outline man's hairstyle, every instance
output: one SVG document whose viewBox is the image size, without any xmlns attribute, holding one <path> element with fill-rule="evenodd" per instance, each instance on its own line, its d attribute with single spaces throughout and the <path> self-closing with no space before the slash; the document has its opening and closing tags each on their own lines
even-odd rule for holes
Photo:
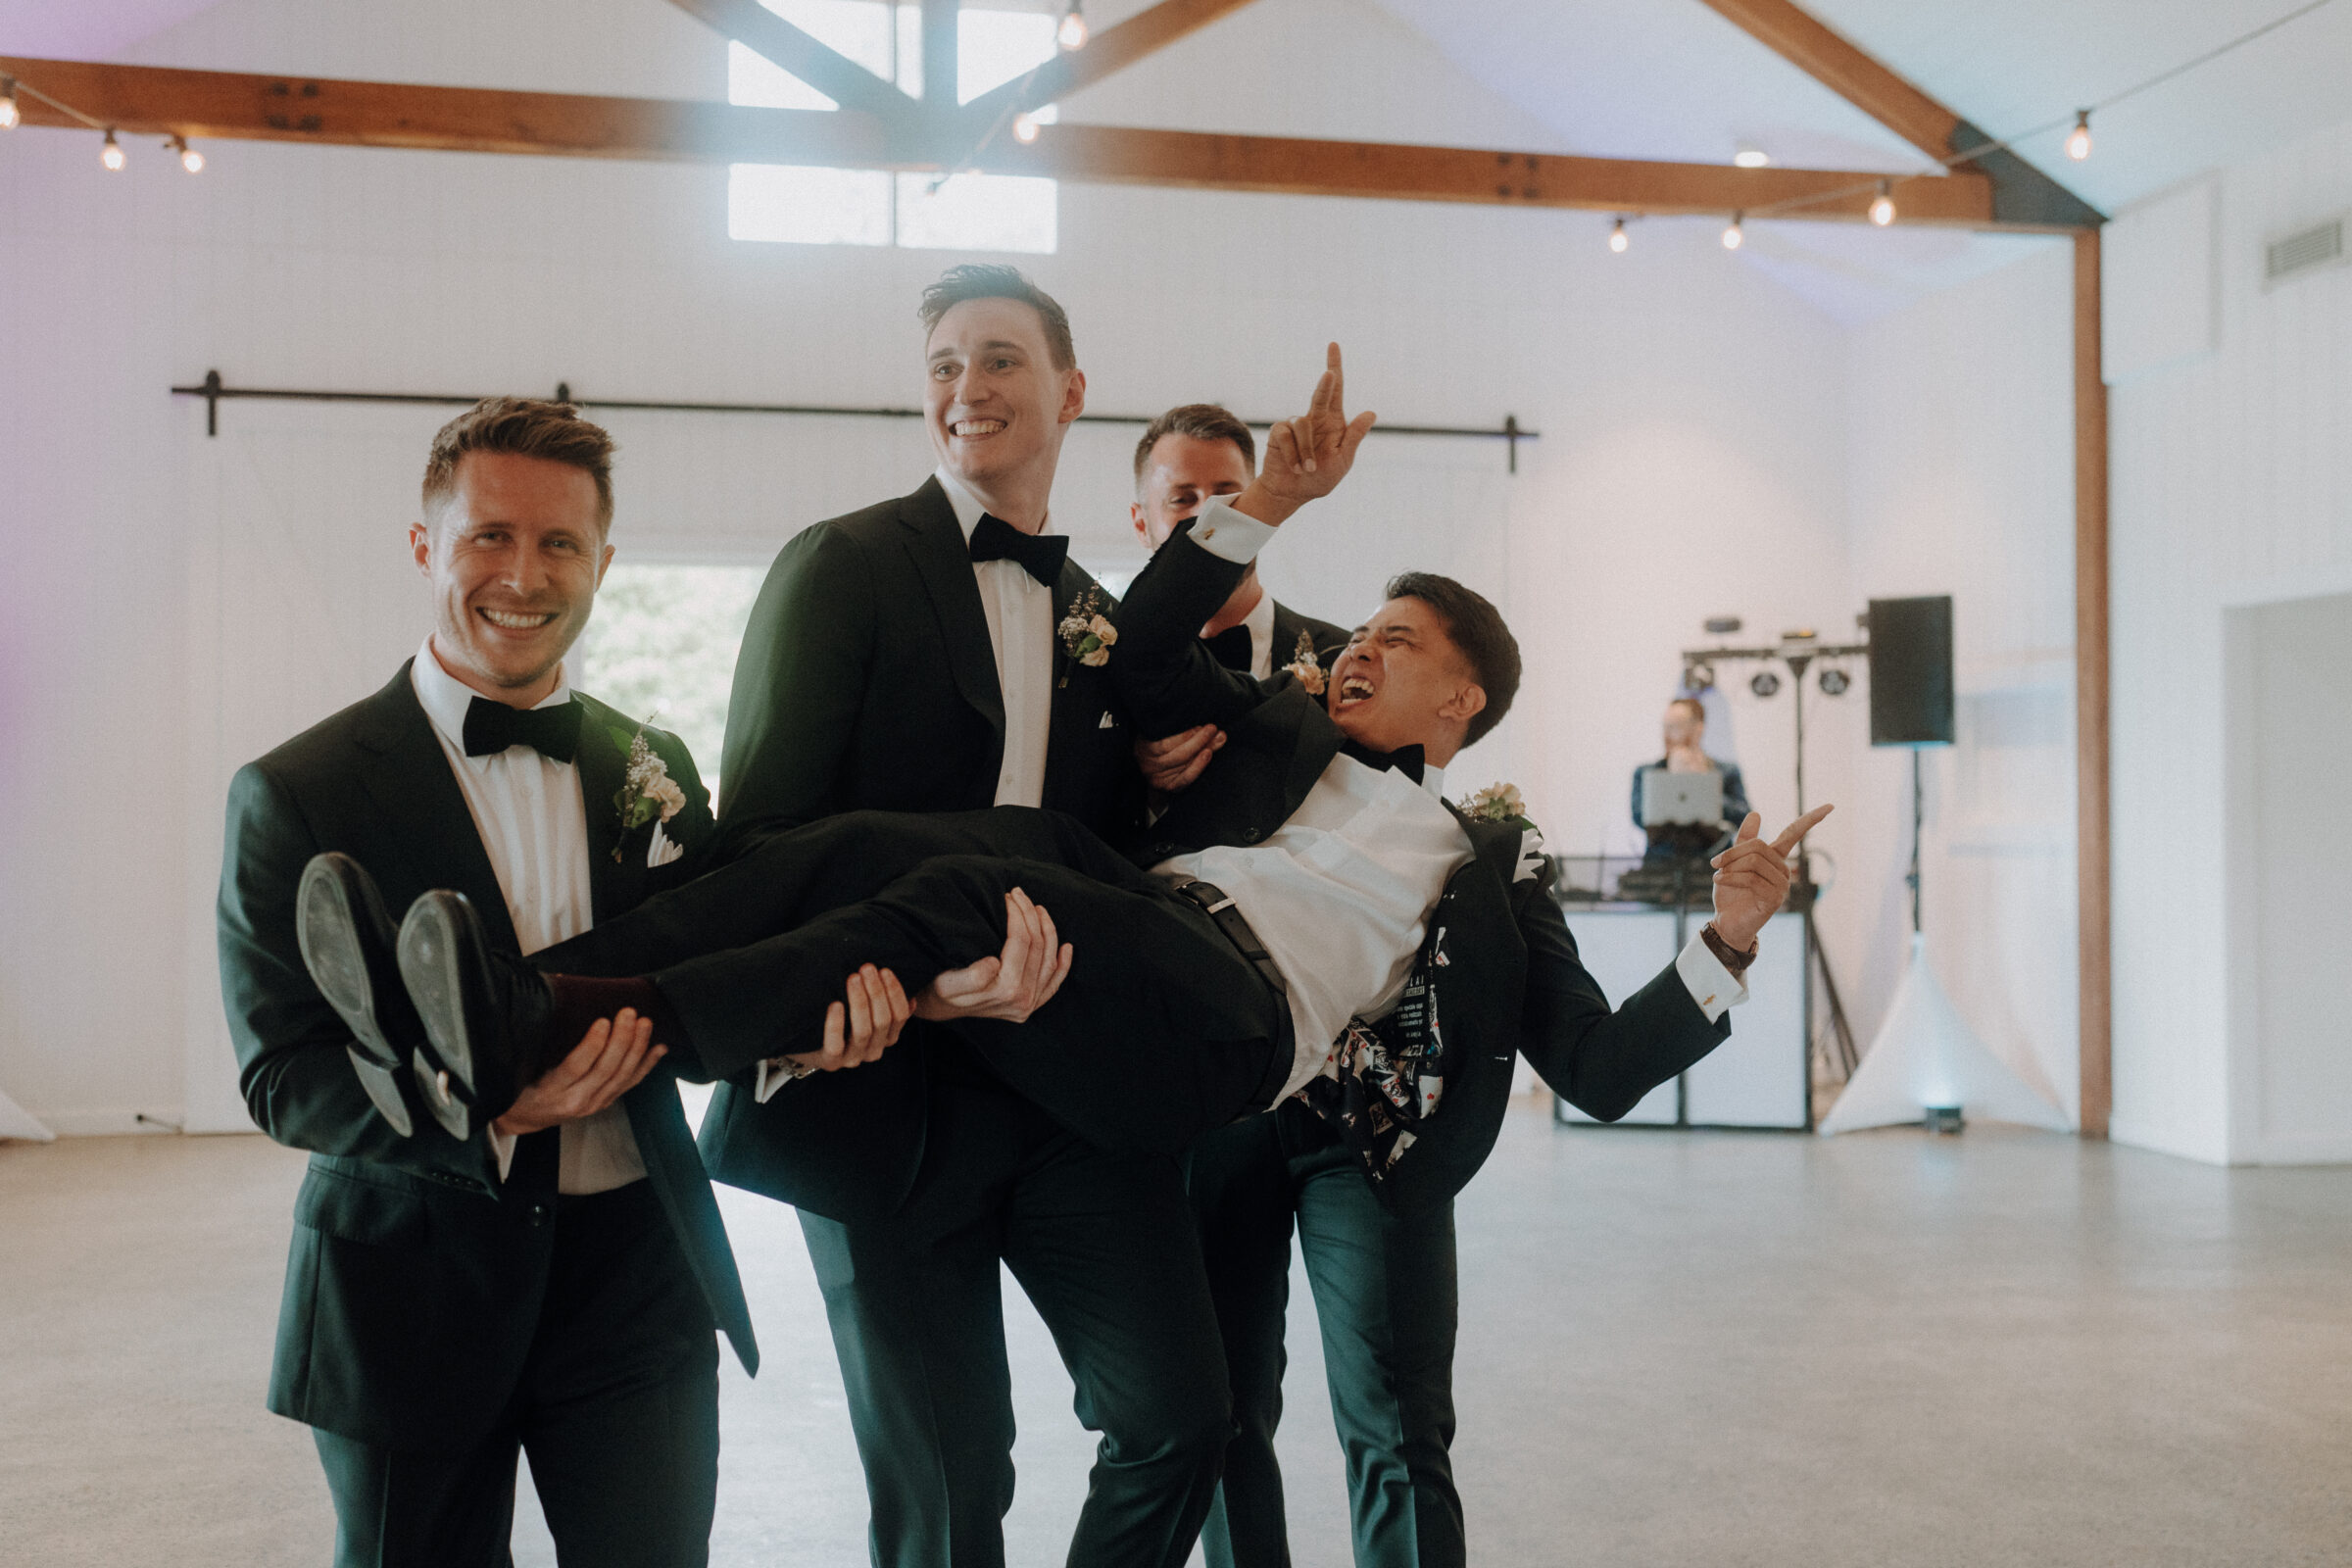
<svg viewBox="0 0 2352 1568">
<path fill-rule="evenodd" d="M 1685 696 L 1672 699 L 1668 705 L 1669 711 L 1676 708 L 1685 708 L 1689 710 L 1692 719 L 1702 725 L 1706 722 L 1706 715 L 1703 703 L 1695 697 Z"/>
<path fill-rule="evenodd" d="M 1174 434 L 1211 441 L 1230 441 L 1240 449 L 1247 470 L 1255 474 L 1255 441 L 1248 425 L 1224 407 L 1212 404 L 1193 404 L 1174 407 L 1152 420 L 1138 444 L 1134 460 L 1135 480 L 1140 484 L 1152 451 L 1161 438 Z"/>
<path fill-rule="evenodd" d="M 1453 579 L 1428 572 L 1407 572 L 1391 579 L 1386 588 L 1387 599 L 1413 598 L 1429 606 L 1444 622 L 1448 638 L 1462 654 L 1487 699 L 1486 706 L 1470 720 L 1464 740 L 1465 747 L 1485 738 L 1507 714 L 1522 679 L 1522 660 L 1517 641 L 1496 609 L 1484 597 Z"/>
<path fill-rule="evenodd" d="M 505 453 L 560 463 L 588 472 L 596 484 L 600 526 L 609 530 L 614 511 L 611 465 L 615 443 L 604 428 L 581 417 L 574 404 L 514 397 L 485 398 L 442 426 L 433 440 L 422 483 L 422 509 L 428 521 L 455 496 L 460 460 L 471 452 Z"/>
<path fill-rule="evenodd" d="M 980 299 L 1008 299 L 1031 306 L 1041 318 L 1054 368 L 1066 371 L 1075 367 L 1074 345 L 1067 316 L 1062 307 L 1013 267 L 1001 264 L 967 264 L 950 268 L 939 279 L 925 288 L 918 311 L 928 340 L 946 314 L 957 304 Z"/>
</svg>

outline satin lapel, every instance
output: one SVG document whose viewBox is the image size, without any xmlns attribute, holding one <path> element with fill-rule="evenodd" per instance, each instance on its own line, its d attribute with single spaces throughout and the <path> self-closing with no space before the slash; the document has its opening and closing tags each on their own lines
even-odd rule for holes
<svg viewBox="0 0 2352 1568">
<path fill-rule="evenodd" d="M 1058 627 L 1089 589 L 1099 586 L 1089 573 L 1073 561 L 1066 561 L 1052 592 L 1054 638 L 1053 664 L 1054 678 L 1049 764 L 1051 768 L 1054 744 L 1062 743 L 1065 730 L 1071 731 L 1070 741 L 1081 739 L 1078 730 L 1095 730 L 1105 709 L 1100 683 L 1077 678 L 1085 668 L 1063 648 Z M 1110 602 L 1106 594 L 1102 597 L 1106 607 Z"/>
<path fill-rule="evenodd" d="M 1515 825 L 1490 822 L 1471 817 L 1448 801 L 1447 808 L 1461 824 L 1473 847 L 1474 853 L 1494 873 L 1498 884 L 1506 889 L 1512 887 L 1518 866 L 1523 830 Z"/>
<path fill-rule="evenodd" d="M 1305 692 L 1304 688 L 1293 681 L 1275 700 L 1296 704 L 1298 711 L 1298 735 L 1285 787 L 1286 819 L 1289 812 L 1296 811 L 1341 749 L 1344 736 L 1322 706 L 1322 700 Z"/>
<path fill-rule="evenodd" d="M 577 760 L 589 853 L 593 919 L 600 924 L 640 901 L 645 873 L 644 859 L 651 830 L 622 834 L 615 799 L 624 782 L 627 757 L 609 730 L 628 722 L 623 716 L 600 704 L 578 697 L 584 709 Z"/>
<path fill-rule="evenodd" d="M 360 737 L 360 745 L 376 754 L 376 764 L 365 770 L 365 787 L 378 814 L 387 843 L 397 846 L 400 858 L 432 866 L 436 885 L 452 886 L 470 900 L 493 941 L 512 951 L 517 944 L 505 900 L 468 807 L 440 743 L 415 695 L 405 663 L 399 676 L 370 702 L 370 721 Z"/>
<path fill-rule="evenodd" d="M 943 489 L 935 477 L 900 503 L 900 520 L 906 532 L 906 547 L 927 590 L 957 688 L 968 704 L 988 720 L 1002 745 L 1005 721 L 992 644 L 966 542 Z"/>
</svg>

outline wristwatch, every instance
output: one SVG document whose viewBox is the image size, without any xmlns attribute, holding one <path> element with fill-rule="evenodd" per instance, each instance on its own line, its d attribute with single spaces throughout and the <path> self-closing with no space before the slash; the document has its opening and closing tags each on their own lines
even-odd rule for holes
<svg viewBox="0 0 2352 1568">
<path fill-rule="evenodd" d="M 1702 929 L 1701 936 L 1711 954 L 1718 959 L 1736 980 L 1740 980 L 1758 955 L 1759 947 L 1751 945 L 1744 953 L 1732 948 L 1710 920 Z"/>
</svg>

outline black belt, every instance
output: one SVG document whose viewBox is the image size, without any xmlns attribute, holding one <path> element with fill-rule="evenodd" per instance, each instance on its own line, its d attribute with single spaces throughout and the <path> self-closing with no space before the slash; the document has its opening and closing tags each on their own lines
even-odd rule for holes
<svg viewBox="0 0 2352 1568">
<path fill-rule="evenodd" d="M 1253 1098 L 1250 1108 L 1252 1112 L 1271 1109 L 1291 1075 L 1296 1056 L 1295 1032 L 1284 977 L 1232 898 L 1213 885 L 1199 879 L 1173 883 L 1173 891 L 1198 905 L 1239 954 L 1253 966 L 1276 998 L 1278 1025 L 1265 1076 Z"/>
</svg>

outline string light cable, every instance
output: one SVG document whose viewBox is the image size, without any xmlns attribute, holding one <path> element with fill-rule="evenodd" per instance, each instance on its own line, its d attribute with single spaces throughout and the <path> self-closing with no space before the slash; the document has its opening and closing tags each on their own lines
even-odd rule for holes
<svg viewBox="0 0 2352 1568">
<path fill-rule="evenodd" d="M 19 96 L 33 99 L 104 135 L 100 161 L 109 172 L 119 172 L 126 166 L 127 159 L 117 138 L 117 127 L 87 114 L 44 92 L 23 77 L 0 76 L 0 130 L 14 129 L 23 122 Z M 174 132 L 167 137 L 164 145 L 176 154 L 183 168 L 192 174 L 200 172 L 207 163 L 203 154 L 190 147 L 183 135 Z"/>
<path fill-rule="evenodd" d="M 2071 126 L 2068 153 L 2079 162 L 2090 153 L 2090 117 L 2222 58 L 2334 2 L 2330 0 L 2309 0 L 2304 4 L 2180 64 L 2090 104 L 2014 133 L 1936 161 L 1941 172 L 1947 172 L 2050 132 Z M 1877 176 L 1847 187 L 1796 197 L 1746 211 L 1745 216 L 1773 217 L 1880 190 L 1891 184 L 1891 178 Z"/>
</svg>

